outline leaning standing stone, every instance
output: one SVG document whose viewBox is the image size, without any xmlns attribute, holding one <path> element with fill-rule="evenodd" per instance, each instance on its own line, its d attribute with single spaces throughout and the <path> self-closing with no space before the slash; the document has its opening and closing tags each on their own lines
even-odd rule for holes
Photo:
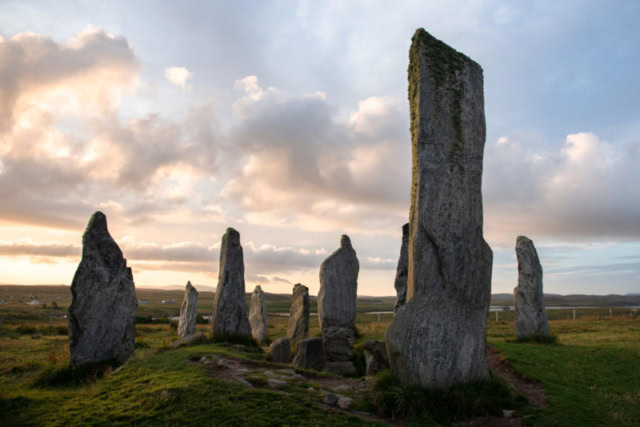
<svg viewBox="0 0 640 427">
<path fill-rule="evenodd" d="M 536 249 L 532 241 L 524 236 L 518 236 L 516 242 L 516 253 L 518 261 L 518 285 L 515 290 L 516 328 L 516 337 L 519 339 L 525 339 L 537 336 L 548 336 L 548 325 L 544 302 L 543 287 L 543 272 Z"/>
<path fill-rule="evenodd" d="M 309 332 L 309 318 L 310 314 L 309 295 L 308 287 L 301 284 L 296 284 L 293 289 L 292 298 L 292 304 L 291 304 L 287 335 L 290 340 L 294 342 L 299 341 L 307 337 Z"/>
<path fill-rule="evenodd" d="M 398 262 L 394 286 L 397 294 L 397 299 L 394 308 L 394 314 L 403 305 L 406 303 L 407 282 L 408 268 L 408 254 L 409 232 L 409 224 L 405 224 L 402 228 L 402 241 L 400 254 Z"/>
<path fill-rule="evenodd" d="M 217 287 L 213 305 L 213 315 L 212 328 L 214 335 L 240 335 L 251 336 L 251 328 L 249 324 L 245 294 L 243 251 L 240 241 L 240 234 L 232 228 L 228 228 L 222 239 L 220 253 L 219 274 Z"/>
<path fill-rule="evenodd" d="M 71 284 L 72 302 L 69 308 L 69 342 L 71 365 L 77 365 L 114 360 L 122 363 L 134 354 L 135 324 L 137 301 L 131 268 L 127 267 L 127 263 L 119 247 L 108 232 L 106 216 L 101 212 L 95 212 L 91 218 L 83 235 L 83 243 L 82 258 Z"/>
<path fill-rule="evenodd" d="M 197 315 L 197 309 L 198 293 L 195 287 L 194 288 L 189 281 L 186 286 L 184 297 L 181 309 L 178 327 L 178 336 L 182 338 L 194 334 L 196 325 Z"/>
<path fill-rule="evenodd" d="M 393 375 L 404 383 L 411 383 L 430 388 L 442 388 L 489 378 L 486 356 L 486 335 L 491 286 L 492 252 L 483 237 L 482 176 L 485 126 L 482 68 L 472 60 L 433 37 L 421 28 L 413 37 L 410 52 L 409 77 L 409 95 L 413 160 L 408 256 L 407 303 L 399 309 L 385 335 Z"/>
<path fill-rule="evenodd" d="M 340 327 L 353 329 L 355 325 L 356 313 L 357 282 L 359 270 L 359 263 L 355 252 L 347 235 L 342 235 L 339 249 L 334 252 L 320 265 L 320 288 L 317 299 L 320 330 L 330 327 Z"/>
<path fill-rule="evenodd" d="M 265 344 L 268 337 L 268 326 L 267 311 L 264 297 L 264 293 L 259 285 L 257 285 L 254 290 L 251 297 L 250 304 L 249 322 L 251 326 L 252 337 L 261 344 Z"/>
</svg>

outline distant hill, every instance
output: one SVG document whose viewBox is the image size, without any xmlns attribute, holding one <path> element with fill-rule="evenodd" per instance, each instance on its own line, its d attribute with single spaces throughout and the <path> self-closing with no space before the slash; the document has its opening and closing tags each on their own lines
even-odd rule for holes
<svg viewBox="0 0 640 427">
<path fill-rule="evenodd" d="M 55 301 L 63 306 L 68 305 L 71 301 L 71 294 L 69 285 L 10 285 L 2 284 L 0 288 L 0 298 L 8 301 L 25 303 L 32 299 L 37 299 L 44 303 L 49 303 Z M 545 305 L 549 307 L 555 306 L 562 307 L 617 307 L 640 306 L 640 294 L 635 293 L 623 295 L 571 295 L 545 294 Z M 138 306 L 141 312 L 148 305 L 149 310 L 154 306 L 154 302 L 161 304 L 161 300 L 173 300 L 173 304 L 163 306 L 168 311 L 173 312 L 179 309 L 183 297 L 184 287 L 180 285 L 172 285 L 155 288 L 137 287 L 136 292 L 139 300 L 148 300 L 148 304 Z M 357 306 L 359 312 L 382 311 L 392 311 L 395 303 L 396 296 L 358 296 Z M 288 312 L 292 294 L 264 293 L 269 312 Z M 215 287 L 198 285 L 200 305 L 210 305 L 215 295 Z M 512 306 L 514 302 L 513 295 L 509 293 L 492 294 L 491 305 L 498 306 Z M 317 305 L 317 296 L 310 296 L 311 311 L 315 313 Z M 251 294 L 247 293 L 247 302 Z"/>
</svg>

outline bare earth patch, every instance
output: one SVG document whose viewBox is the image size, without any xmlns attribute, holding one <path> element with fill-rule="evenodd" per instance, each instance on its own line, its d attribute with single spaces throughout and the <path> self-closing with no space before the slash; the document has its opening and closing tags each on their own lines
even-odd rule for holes
<svg viewBox="0 0 640 427">
<path fill-rule="evenodd" d="M 487 357 L 489 368 L 494 372 L 504 379 L 519 392 L 526 397 L 532 405 L 542 408 L 546 406 L 546 394 L 541 384 L 517 372 L 505 358 L 492 346 L 488 346 L 487 351 Z"/>
</svg>

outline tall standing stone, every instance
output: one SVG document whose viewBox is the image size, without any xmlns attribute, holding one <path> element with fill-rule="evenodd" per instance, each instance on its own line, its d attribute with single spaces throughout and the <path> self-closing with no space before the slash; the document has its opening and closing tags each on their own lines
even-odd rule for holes
<svg viewBox="0 0 640 427">
<path fill-rule="evenodd" d="M 309 300 L 309 288 L 301 284 L 296 284 L 293 289 L 292 296 L 292 303 L 290 309 L 290 315 L 288 323 L 287 337 L 293 342 L 299 341 L 307 337 L 309 333 L 310 305 Z"/>
<path fill-rule="evenodd" d="M 71 365 L 77 365 L 114 360 L 122 363 L 134 354 L 137 301 L 131 268 L 127 267 L 127 263 L 119 247 L 108 232 L 106 216 L 101 212 L 94 212 L 83 235 L 83 243 L 82 258 L 71 283 L 72 302 L 69 308 L 69 342 Z"/>
<path fill-rule="evenodd" d="M 491 285 L 493 253 L 483 237 L 483 213 L 481 192 L 485 127 L 482 69 L 477 63 L 433 37 L 420 28 L 413 37 L 410 52 L 409 77 L 409 92 L 413 162 L 408 257 L 407 303 L 399 309 L 385 335 L 393 375 L 404 383 L 413 383 L 432 388 L 439 388 L 489 378 L 486 357 L 486 335 Z"/>
<path fill-rule="evenodd" d="M 408 270 L 408 254 L 409 232 L 409 224 L 405 224 L 402 228 L 402 243 L 397 268 L 394 286 L 397 294 L 397 299 L 394 308 L 394 314 L 403 305 L 406 303 L 407 282 Z"/>
<path fill-rule="evenodd" d="M 189 281 L 186 286 L 184 297 L 181 309 L 178 327 L 178 336 L 182 338 L 194 334 L 197 320 L 197 311 L 198 293 L 195 287 L 194 288 Z"/>
<path fill-rule="evenodd" d="M 213 305 L 213 313 L 212 328 L 214 335 L 241 335 L 250 336 L 251 332 L 245 295 L 243 251 L 240 241 L 240 235 L 234 228 L 228 228 L 223 236 L 220 252 L 219 274 L 217 287 Z"/>
<path fill-rule="evenodd" d="M 266 304 L 264 297 L 264 293 L 259 285 L 257 285 L 252 294 L 250 301 L 249 321 L 251 326 L 251 331 L 253 338 L 261 344 L 265 344 L 267 342 L 268 334 L 268 324 Z"/>
<path fill-rule="evenodd" d="M 516 252 L 518 263 L 518 285 L 515 290 L 516 327 L 516 338 L 525 339 L 537 336 L 548 336 L 548 325 L 544 302 L 543 287 L 543 272 L 536 249 L 532 241 L 524 236 L 518 236 L 516 242 Z"/>
<path fill-rule="evenodd" d="M 353 329 L 355 325 L 356 313 L 357 281 L 359 270 L 359 263 L 355 252 L 347 235 L 342 235 L 339 249 L 335 250 L 320 266 L 320 288 L 317 299 L 319 323 L 321 330 L 331 327 L 340 327 Z"/>
</svg>

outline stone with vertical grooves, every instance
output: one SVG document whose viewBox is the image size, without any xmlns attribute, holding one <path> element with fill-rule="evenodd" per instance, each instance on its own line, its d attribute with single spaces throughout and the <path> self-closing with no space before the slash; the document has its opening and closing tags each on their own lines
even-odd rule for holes
<svg viewBox="0 0 640 427">
<path fill-rule="evenodd" d="M 137 306 L 137 301 L 131 268 L 127 267 L 127 263 L 120 249 L 109 233 L 106 216 L 101 212 L 94 212 L 83 235 L 82 258 L 71 283 L 72 302 L 69 308 L 69 344 L 71 364 L 75 366 L 114 360 L 122 363 L 135 354 L 135 321 Z"/>
<path fill-rule="evenodd" d="M 195 330 L 197 318 L 197 309 L 198 293 L 195 287 L 189 281 L 186 286 L 180 314 L 177 332 L 179 337 L 186 337 L 195 333 Z"/>
<path fill-rule="evenodd" d="M 516 240 L 516 252 L 518 263 L 518 285 L 515 290 L 515 299 L 516 321 L 515 327 L 516 337 L 520 339 L 532 338 L 536 336 L 548 336 L 548 325 L 544 302 L 543 287 L 543 272 L 536 249 L 532 241 L 524 236 L 518 236 Z"/>
<path fill-rule="evenodd" d="M 394 308 L 394 315 L 400 307 L 406 303 L 407 280 L 408 270 L 408 253 L 409 231 L 409 224 L 405 224 L 402 228 L 402 241 L 399 259 L 398 261 L 396 275 L 394 285 L 397 295 L 396 302 Z"/>
<path fill-rule="evenodd" d="M 282 337 L 275 340 L 270 346 L 268 350 L 267 356 L 267 360 L 269 360 L 278 363 L 291 363 L 291 341 L 286 337 Z"/>
<path fill-rule="evenodd" d="M 267 342 L 268 334 L 268 326 L 267 311 L 264 297 L 264 293 L 259 285 L 257 285 L 254 290 L 251 297 L 250 302 L 249 320 L 253 338 L 261 344 L 265 344 Z"/>
<path fill-rule="evenodd" d="M 483 237 L 482 178 L 485 125 L 482 69 L 477 63 L 433 37 L 420 28 L 413 37 L 410 50 L 409 89 L 413 165 L 408 254 L 407 302 L 397 312 L 385 335 L 385 339 L 393 375 L 404 383 L 412 383 L 431 388 L 441 388 L 488 378 L 489 374 L 486 358 L 486 335 L 491 285 L 493 253 Z"/>
<path fill-rule="evenodd" d="M 243 251 L 240 241 L 240 235 L 234 228 L 228 228 L 223 236 L 220 251 L 219 274 L 217 287 L 213 305 L 213 311 L 212 328 L 214 335 L 222 336 L 227 335 L 238 335 L 251 336 L 251 328 L 248 318 L 248 312 L 245 297 L 244 265 L 243 260 Z"/>
<path fill-rule="evenodd" d="M 357 282 L 359 270 L 359 263 L 355 252 L 347 235 L 342 235 L 339 249 L 333 252 L 320 266 L 320 288 L 317 300 L 319 322 L 321 331 L 329 327 L 339 327 L 353 329 L 355 325 L 356 313 Z"/>
<path fill-rule="evenodd" d="M 293 342 L 299 341 L 307 337 L 309 333 L 310 305 L 309 298 L 309 288 L 301 284 L 296 284 L 293 289 L 292 296 L 292 303 L 290 309 L 290 317 L 289 317 L 287 334 L 288 338 Z"/>
<path fill-rule="evenodd" d="M 308 338 L 303 340 L 298 343 L 297 348 L 296 355 L 293 361 L 294 366 L 301 369 L 312 369 L 320 371 L 324 369 L 326 364 L 324 353 L 322 338 L 316 338 Z"/>
</svg>

